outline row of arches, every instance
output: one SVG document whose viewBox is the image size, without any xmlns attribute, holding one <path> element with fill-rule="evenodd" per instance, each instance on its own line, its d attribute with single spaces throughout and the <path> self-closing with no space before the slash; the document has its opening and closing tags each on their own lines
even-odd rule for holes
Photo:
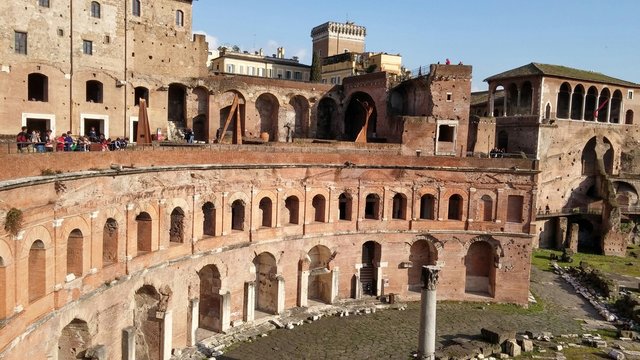
<svg viewBox="0 0 640 360">
<path fill-rule="evenodd" d="M 290 259 L 298 262 L 298 274 L 286 278 L 282 273 L 281 266 L 273 254 L 267 251 L 256 254 L 250 262 L 254 279 L 245 283 L 242 292 L 229 291 L 234 285 L 220 268 L 218 263 L 206 263 L 195 271 L 197 275 L 197 299 L 181 303 L 196 307 L 196 318 L 190 319 L 184 329 L 195 328 L 196 337 L 206 336 L 211 332 L 224 332 L 230 325 L 230 308 L 232 302 L 243 302 L 242 317 L 244 321 L 251 322 L 266 315 L 283 313 L 284 309 L 284 285 L 298 287 L 298 304 L 305 306 L 334 303 L 337 298 L 337 277 L 332 265 L 336 260 L 336 254 L 324 245 L 314 245 L 300 260 Z M 136 358 L 149 359 L 163 359 L 163 342 L 171 341 L 172 337 L 162 317 L 157 316 L 168 312 L 180 312 L 163 304 L 163 296 L 173 293 L 167 285 L 162 290 L 151 284 L 145 284 L 136 289 L 131 300 L 132 321 Z M 496 257 L 500 256 L 500 247 L 489 240 L 473 240 L 467 245 L 463 263 L 465 268 L 465 293 L 487 297 L 493 296 L 495 281 Z M 355 266 L 359 268 L 350 285 L 352 297 L 373 296 L 380 293 L 381 278 L 385 269 L 381 265 L 386 261 L 384 246 L 377 241 L 369 240 L 361 244 L 360 263 Z M 75 318 L 60 330 L 58 341 L 58 360 L 81 358 L 91 349 L 97 346 L 88 322 L 79 318 Z M 436 265 L 443 249 L 436 239 L 417 238 L 409 247 L 405 264 L 411 264 L 407 267 L 406 288 L 410 291 L 419 292 L 422 285 L 420 277 L 422 265 Z M 118 350 L 113 350 L 112 354 L 117 356 Z M 441 276 L 446 276 L 447 266 Z M 172 296 L 187 296 L 177 293 Z"/>
<path fill-rule="evenodd" d="M 560 86 L 557 97 L 556 112 L 556 116 L 561 119 L 592 121 L 607 123 L 621 123 L 621 117 L 623 113 L 624 106 L 622 90 L 617 89 L 612 92 L 606 86 L 600 90 L 595 86 L 590 86 L 587 90 L 583 84 L 578 84 L 573 87 L 567 82 L 563 82 Z M 628 110 L 624 116 L 624 124 L 633 124 L 633 110 Z"/>
</svg>

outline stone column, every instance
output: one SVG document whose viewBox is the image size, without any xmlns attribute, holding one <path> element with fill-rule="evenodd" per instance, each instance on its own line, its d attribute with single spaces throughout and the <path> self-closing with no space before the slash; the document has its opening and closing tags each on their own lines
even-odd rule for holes
<svg viewBox="0 0 640 360">
<path fill-rule="evenodd" d="M 419 337 L 418 358 L 424 360 L 435 360 L 435 346 L 436 324 L 436 288 L 440 271 L 440 267 L 431 265 L 422 267 L 422 279 L 423 285 L 421 295 L 421 309 L 420 322 Z"/>
<path fill-rule="evenodd" d="M 191 299 L 190 302 L 189 317 L 189 321 L 188 328 L 189 330 L 187 342 L 188 342 L 188 346 L 195 346 L 196 342 L 196 331 L 199 326 L 199 299 Z"/>
<path fill-rule="evenodd" d="M 567 238 L 567 240 L 566 247 L 570 249 L 575 253 L 579 252 L 578 251 L 578 242 L 579 228 L 579 224 L 577 223 L 573 223 L 572 225 L 571 223 L 569 230 L 570 234 Z"/>
<path fill-rule="evenodd" d="M 332 278 L 331 280 L 332 282 L 330 300 L 330 304 L 334 304 L 338 297 L 339 291 L 339 270 L 336 266 L 331 272 Z"/>
<path fill-rule="evenodd" d="M 136 334 L 135 327 L 131 326 L 123 329 L 122 334 L 122 360 L 136 360 L 135 350 L 136 346 L 135 341 L 135 332 Z"/>
<path fill-rule="evenodd" d="M 281 314 L 284 312 L 285 308 L 285 295 L 286 297 L 285 288 L 285 280 L 283 276 L 281 275 L 277 275 L 276 279 L 277 283 L 277 308 L 276 310 L 277 314 Z"/>
<path fill-rule="evenodd" d="M 302 307 L 306 307 L 308 304 L 308 294 L 309 274 L 309 270 L 299 271 L 299 277 L 298 281 L 299 285 L 298 292 L 298 306 Z"/>
<path fill-rule="evenodd" d="M 173 319 L 172 315 L 172 311 L 166 311 L 163 319 L 162 332 L 162 355 L 161 360 L 168 360 L 171 358 L 172 348 L 172 323 Z"/>
<path fill-rule="evenodd" d="M 250 322 L 254 320 L 255 316 L 255 287 L 256 285 L 254 281 L 247 281 L 245 283 L 244 306 L 245 308 L 243 320 L 246 322 Z"/>
<path fill-rule="evenodd" d="M 231 305 L 231 296 L 230 292 L 227 292 L 221 295 L 222 314 L 221 315 L 221 332 L 227 331 L 230 327 Z"/>
</svg>

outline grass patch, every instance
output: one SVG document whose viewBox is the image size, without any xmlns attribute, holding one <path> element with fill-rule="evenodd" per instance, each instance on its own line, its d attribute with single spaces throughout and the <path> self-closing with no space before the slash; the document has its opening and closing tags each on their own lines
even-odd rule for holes
<svg viewBox="0 0 640 360">
<path fill-rule="evenodd" d="M 640 258 L 633 257 L 629 255 L 630 251 L 640 255 L 640 250 L 638 246 L 631 246 L 627 248 L 627 257 L 607 256 L 594 254 L 580 253 L 574 254 L 572 263 L 558 261 L 558 265 L 563 266 L 578 266 L 581 261 L 585 261 L 594 268 L 598 269 L 606 273 L 613 273 L 632 276 L 640 276 Z M 555 253 L 558 257 L 563 253 L 560 251 L 545 249 L 534 249 L 532 259 L 532 265 L 541 270 L 547 271 L 551 270 L 551 265 L 550 255 Z"/>
</svg>

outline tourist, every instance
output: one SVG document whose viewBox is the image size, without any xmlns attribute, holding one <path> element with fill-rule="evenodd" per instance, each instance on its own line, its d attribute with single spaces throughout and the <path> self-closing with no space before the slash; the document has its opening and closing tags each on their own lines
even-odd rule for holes
<svg viewBox="0 0 640 360">
<path fill-rule="evenodd" d="M 28 137 L 28 131 L 26 126 L 23 126 L 20 132 L 18 133 L 16 138 L 17 148 L 19 152 L 26 152 L 29 140 Z"/>
<path fill-rule="evenodd" d="M 91 128 L 89 131 L 88 135 L 90 142 L 98 142 L 98 138 L 97 133 L 95 129 L 95 127 L 91 127 Z"/>
<path fill-rule="evenodd" d="M 57 138 L 56 139 L 56 151 L 65 151 L 65 134 L 63 133 Z"/>
<path fill-rule="evenodd" d="M 29 146 L 29 152 L 42 152 L 44 151 L 44 147 L 42 145 L 42 151 L 40 151 L 40 147 L 41 143 L 40 139 L 40 135 L 39 131 L 35 130 L 34 129 L 31 133 L 30 141 L 31 143 Z"/>
<path fill-rule="evenodd" d="M 65 136 L 64 139 L 64 151 L 73 151 L 72 147 L 74 144 L 74 140 L 71 135 L 71 131 L 68 131 Z"/>
<path fill-rule="evenodd" d="M 44 145 L 46 152 L 53 152 L 53 142 L 52 131 L 49 129 L 48 129 L 41 139 L 44 144 Z"/>
<path fill-rule="evenodd" d="M 194 134 L 191 128 L 187 128 L 185 134 L 185 140 L 190 144 L 194 143 Z"/>
</svg>

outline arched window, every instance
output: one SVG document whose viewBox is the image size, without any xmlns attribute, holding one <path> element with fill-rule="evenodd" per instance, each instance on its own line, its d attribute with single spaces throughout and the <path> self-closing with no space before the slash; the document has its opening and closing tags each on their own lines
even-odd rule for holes
<svg viewBox="0 0 640 360">
<path fill-rule="evenodd" d="M 103 103 L 103 84 L 100 82 L 95 80 L 91 80 L 86 82 L 86 101 L 94 103 Z"/>
<path fill-rule="evenodd" d="M 585 107 L 584 120 L 590 121 L 594 121 L 594 117 L 595 111 L 598 106 L 598 91 L 595 86 L 591 86 L 588 90 L 585 99 Z"/>
<path fill-rule="evenodd" d="M 433 220 L 435 219 L 435 197 L 430 194 L 426 194 L 421 197 L 420 202 L 420 219 L 424 219 Z"/>
<path fill-rule="evenodd" d="M 289 224 L 299 224 L 299 199 L 295 196 L 290 196 L 286 198 L 285 203 L 285 207 L 287 210 L 289 214 L 288 221 Z"/>
<path fill-rule="evenodd" d="M 173 243 L 184 243 L 184 223 L 185 213 L 180 207 L 176 207 L 172 212 L 171 215 L 170 230 L 169 228 L 170 242 Z"/>
<path fill-rule="evenodd" d="M 91 17 L 97 18 L 101 18 L 101 7 L 100 3 L 96 2 L 97 1 L 92 1 L 91 4 L 90 13 L 91 11 Z"/>
<path fill-rule="evenodd" d="M 28 95 L 27 99 L 30 101 L 35 101 L 48 102 L 48 77 L 42 74 L 38 73 L 33 73 L 28 75 Z"/>
<path fill-rule="evenodd" d="M 232 230 L 244 231 L 245 213 L 245 203 L 241 200 L 235 200 L 232 204 L 231 209 L 232 215 L 231 224 Z"/>
<path fill-rule="evenodd" d="M 575 88 L 571 98 L 571 111 L 570 118 L 573 120 L 582 120 L 583 114 L 582 110 L 583 110 L 585 91 L 583 86 L 580 84 L 575 87 Z"/>
<path fill-rule="evenodd" d="M 146 212 L 142 212 L 136 217 L 137 229 L 137 249 L 138 253 L 151 251 L 152 237 L 152 219 L 150 215 Z"/>
<path fill-rule="evenodd" d="M 461 196 L 457 194 L 453 194 L 449 199 L 448 208 L 448 220 L 462 220 L 463 206 L 463 200 Z"/>
<path fill-rule="evenodd" d="M 261 226 L 264 227 L 272 227 L 272 202 L 270 198 L 266 197 L 265 197 L 260 200 L 259 205 L 259 209 L 261 213 Z"/>
<path fill-rule="evenodd" d="M 176 25 L 181 27 L 184 26 L 184 12 L 181 10 L 177 10 L 176 13 Z"/>
<path fill-rule="evenodd" d="M 215 226 L 216 210 L 214 204 L 211 202 L 207 202 L 202 206 L 203 216 L 203 235 L 215 236 Z"/>
<path fill-rule="evenodd" d="M 407 197 L 403 194 L 397 193 L 393 198 L 392 215 L 392 219 L 406 219 L 407 211 L 406 212 L 407 206 Z"/>
<path fill-rule="evenodd" d="M 521 85 L 520 98 L 520 113 L 524 115 L 529 115 L 533 114 L 532 105 L 533 101 L 532 96 L 533 98 L 533 88 L 531 82 L 526 81 Z"/>
<path fill-rule="evenodd" d="M 376 194 L 368 194 L 366 198 L 365 207 L 365 219 L 371 219 L 380 220 L 380 197 Z"/>
<path fill-rule="evenodd" d="M 605 88 L 601 91 L 600 95 L 595 113 L 597 116 L 597 122 L 601 122 L 606 123 L 609 119 L 609 103 L 611 100 L 611 94 L 609 88 Z"/>
<path fill-rule="evenodd" d="M 622 92 L 619 90 L 615 90 L 610 101 L 611 101 L 610 110 L 611 108 L 611 113 L 609 117 L 609 122 L 619 124 L 621 121 L 621 115 L 623 110 L 622 107 Z"/>
<path fill-rule="evenodd" d="M 634 114 L 632 110 L 627 110 L 625 118 L 625 124 L 629 125 L 633 124 L 633 120 Z"/>
<path fill-rule="evenodd" d="M 314 220 L 317 222 L 325 222 L 325 210 L 326 202 L 325 197 L 319 194 L 312 199 L 312 206 L 314 210 Z"/>
<path fill-rule="evenodd" d="M 135 106 L 139 106 L 140 104 L 140 99 L 144 99 L 148 108 L 150 106 L 149 97 L 149 89 L 145 87 L 136 87 L 134 90 L 134 102 Z"/>
<path fill-rule="evenodd" d="M 479 214 L 482 218 L 482 221 L 492 221 L 493 219 L 493 202 L 492 198 L 488 195 L 483 195 L 480 200 L 481 212 L 480 210 Z"/>
<path fill-rule="evenodd" d="M 81 277 L 83 274 L 83 246 L 84 240 L 83 233 L 79 229 L 75 229 L 68 235 L 67 246 L 67 274 L 73 274 L 77 277 Z"/>
<path fill-rule="evenodd" d="M 506 104 L 507 108 L 505 110 L 507 116 L 511 116 L 518 115 L 517 101 L 518 95 L 518 89 L 516 84 L 513 83 L 508 86 L 505 96 L 506 96 Z"/>
<path fill-rule="evenodd" d="M 29 252 L 28 263 L 28 275 L 29 303 L 32 303 L 46 295 L 46 266 L 47 268 L 46 252 L 44 244 L 41 240 L 36 240 L 32 245 Z"/>
<path fill-rule="evenodd" d="M 569 114 L 570 110 L 569 106 L 571 95 L 571 88 L 569 84 L 565 82 L 561 86 L 558 93 L 557 98 L 557 110 L 556 114 L 557 118 L 564 119 L 569 118 Z"/>
<path fill-rule="evenodd" d="M 347 193 L 342 193 L 339 197 L 338 201 L 339 203 L 339 218 L 340 220 L 344 220 L 351 221 L 352 219 L 352 197 Z"/>
<path fill-rule="evenodd" d="M 103 267 L 113 264 L 117 262 L 118 241 L 118 224 L 116 220 L 112 218 L 108 218 L 103 228 Z"/>
</svg>

